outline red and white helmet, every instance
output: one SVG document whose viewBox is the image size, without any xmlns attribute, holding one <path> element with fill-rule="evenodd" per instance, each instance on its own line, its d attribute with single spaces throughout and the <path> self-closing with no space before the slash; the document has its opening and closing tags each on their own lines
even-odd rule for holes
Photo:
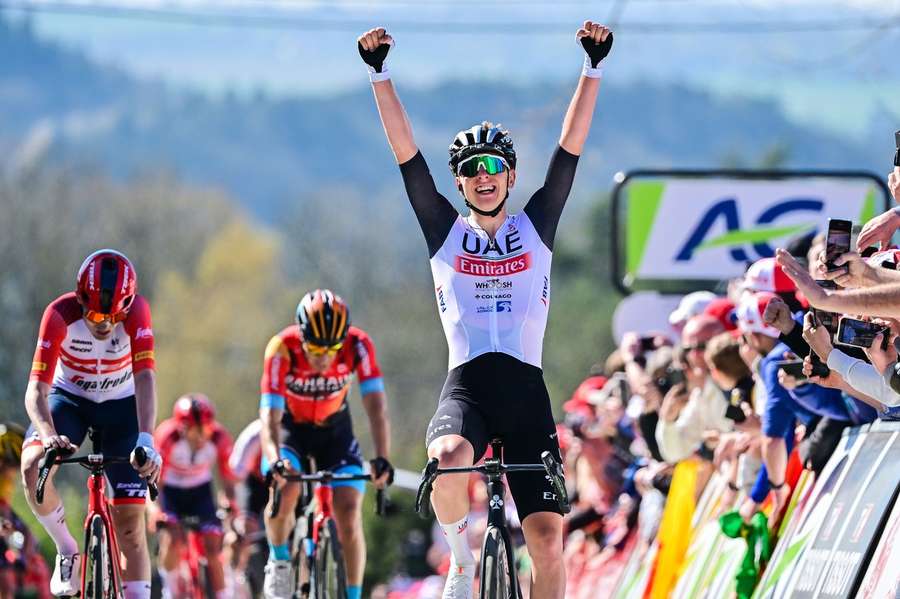
<svg viewBox="0 0 900 599">
<path fill-rule="evenodd" d="M 739 330 L 744 333 L 759 333 L 777 339 L 780 335 L 780 331 L 774 327 L 767 325 L 763 318 L 764 313 L 767 306 L 771 300 L 778 297 L 773 293 L 767 292 L 746 293 L 737 308 L 737 321 Z"/>
<path fill-rule="evenodd" d="M 123 253 L 110 249 L 103 249 L 90 254 L 84 261 L 78 271 L 76 283 L 76 294 L 78 300 L 88 313 L 114 316 L 126 313 L 136 294 L 137 285 L 136 272 L 131 262 Z"/>
<path fill-rule="evenodd" d="M 207 426 L 213 423 L 215 419 L 215 409 L 212 403 L 207 396 L 201 393 L 188 393 L 179 398 L 175 403 L 173 409 L 173 418 L 180 424 L 187 427 L 196 425 L 199 426 Z"/>
</svg>

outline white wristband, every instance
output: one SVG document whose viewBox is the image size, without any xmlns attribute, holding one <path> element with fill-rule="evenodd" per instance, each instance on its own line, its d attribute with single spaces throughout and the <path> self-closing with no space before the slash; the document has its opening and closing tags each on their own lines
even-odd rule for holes
<svg viewBox="0 0 900 599">
<path fill-rule="evenodd" d="M 585 53 L 585 58 L 582 73 L 583 76 L 590 78 L 598 79 L 602 78 L 603 73 L 602 62 L 597 64 L 599 65 L 596 68 L 592 67 L 591 60 L 589 56 Z"/>
<path fill-rule="evenodd" d="M 374 68 L 370 66 L 367 67 L 369 72 L 369 76 L 370 82 L 374 83 L 391 79 L 390 73 L 386 67 L 386 65 L 382 65 L 382 72 L 376 72 Z"/>
<path fill-rule="evenodd" d="M 152 448 L 154 447 L 154 443 L 153 436 L 149 433 L 145 432 L 141 432 L 138 437 L 137 442 L 135 447 L 140 446 Z"/>
</svg>

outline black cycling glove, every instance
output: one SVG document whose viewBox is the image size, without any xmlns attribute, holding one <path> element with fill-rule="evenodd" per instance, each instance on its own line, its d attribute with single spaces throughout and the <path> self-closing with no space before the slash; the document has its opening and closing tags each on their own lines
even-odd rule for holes
<svg viewBox="0 0 900 599">
<path fill-rule="evenodd" d="M 387 485 L 393 484 L 394 478 L 394 468 L 387 458 L 380 456 L 370 460 L 370 462 L 373 478 L 380 478 L 386 471 L 388 474 Z"/>
<path fill-rule="evenodd" d="M 384 63 L 392 44 L 384 43 L 380 44 L 374 51 L 369 51 L 364 49 L 361 43 L 358 42 L 358 51 L 363 61 L 377 73 L 381 73 L 384 67 Z"/>
<path fill-rule="evenodd" d="M 592 68 L 597 68 L 597 66 L 610 52 L 613 42 L 613 33 L 610 31 L 605 41 L 596 44 L 593 39 L 589 36 L 582 37 L 580 41 L 589 58 Z"/>
</svg>

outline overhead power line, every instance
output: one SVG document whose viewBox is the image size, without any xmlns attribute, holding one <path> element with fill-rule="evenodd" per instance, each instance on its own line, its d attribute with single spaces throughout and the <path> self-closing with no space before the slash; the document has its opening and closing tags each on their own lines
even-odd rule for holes
<svg viewBox="0 0 900 599">
<path fill-rule="evenodd" d="M 359 32 L 371 26 L 371 20 L 326 19 L 289 14 L 232 13 L 217 11 L 177 10 L 165 8 L 142 8 L 131 6 L 91 5 L 56 2 L 38 3 L 0 0 L 0 10 L 32 14 L 45 14 L 178 24 L 190 26 L 320 31 L 325 32 Z M 747 35 L 798 33 L 873 31 L 900 28 L 900 13 L 881 19 L 868 18 L 792 21 L 711 21 L 671 22 L 631 21 L 618 24 L 616 31 L 649 35 L 712 34 Z M 571 33 L 572 23 L 561 23 L 530 21 L 507 21 L 501 22 L 386 19 L 386 25 L 406 33 L 422 33 L 430 35 L 465 34 L 540 35 Z"/>
</svg>

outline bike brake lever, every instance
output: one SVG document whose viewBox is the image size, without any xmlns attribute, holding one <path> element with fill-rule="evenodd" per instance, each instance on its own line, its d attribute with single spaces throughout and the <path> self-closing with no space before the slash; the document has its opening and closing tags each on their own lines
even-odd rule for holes
<svg viewBox="0 0 900 599">
<path fill-rule="evenodd" d="M 145 448 L 142 446 L 137 446 L 134 450 L 135 460 L 140 468 L 142 467 L 148 460 Z M 149 481 L 147 481 L 149 496 L 151 501 L 156 501 L 158 494 L 158 488 L 156 484 Z"/>
<path fill-rule="evenodd" d="M 423 470 L 422 477 L 422 481 L 417 491 L 415 507 L 417 513 L 424 519 L 430 518 L 430 497 L 434 480 L 436 477 L 439 462 L 437 458 L 431 458 Z"/>
<path fill-rule="evenodd" d="M 562 513 L 567 515 L 571 510 L 571 506 L 569 502 L 564 480 L 564 473 L 562 467 L 548 450 L 541 453 L 541 459 L 556 493 L 556 499 Z"/>
<path fill-rule="evenodd" d="M 386 491 L 383 489 L 378 489 L 376 493 L 376 506 L 375 511 L 376 515 L 384 517 L 386 513 L 386 503 L 387 505 Z"/>
<path fill-rule="evenodd" d="M 44 488 L 50 472 L 60 454 L 57 449 L 48 449 L 38 463 L 39 468 L 39 472 L 37 484 L 35 492 L 35 499 L 38 504 L 42 504 L 44 496 Z"/>
</svg>

